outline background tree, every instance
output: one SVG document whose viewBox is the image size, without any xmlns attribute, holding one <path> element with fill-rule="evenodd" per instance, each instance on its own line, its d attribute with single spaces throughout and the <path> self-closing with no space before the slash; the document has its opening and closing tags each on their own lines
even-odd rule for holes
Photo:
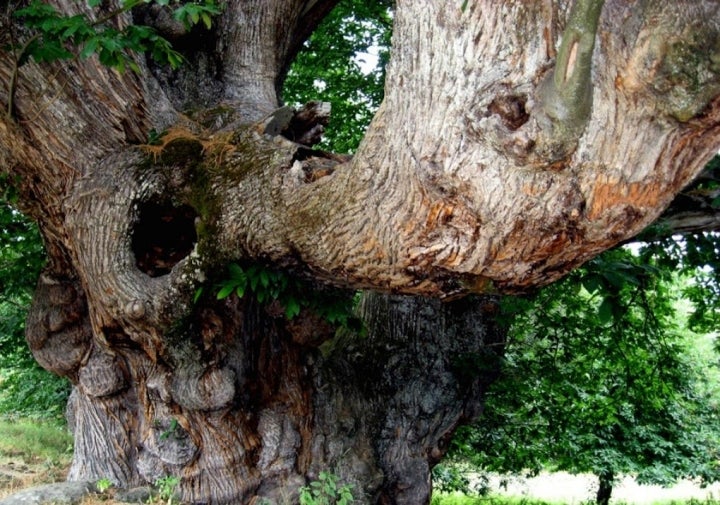
<svg viewBox="0 0 720 505">
<path fill-rule="evenodd" d="M 373 2 L 362 2 L 343 0 L 337 5 L 307 41 L 290 68 L 283 90 L 283 97 L 285 102 L 298 108 L 303 104 L 316 100 L 331 103 L 332 114 L 319 147 L 336 152 L 355 152 L 372 117 L 382 101 L 386 65 L 389 59 L 390 39 L 392 31 L 391 2 L 386 0 Z"/>
<path fill-rule="evenodd" d="M 0 412 L 10 412 L 27 416 L 55 417 L 62 416 L 68 392 L 67 380 L 52 375 L 43 370 L 32 357 L 24 338 L 25 319 L 36 280 L 44 261 L 44 253 L 37 228 L 9 204 L 13 195 L 3 194 L 0 203 L 0 269 L 3 273 L 0 279 L 0 385 Z"/>
<path fill-rule="evenodd" d="M 717 390 L 707 389 L 710 363 L 706 357 L 700 362 L 689 347 L 694 344 L 679 327 L 680 318 L 675 312 L 677 279 L 672 271 L 661 269 L 651 257 L 620 249 L 605 253 L 566 278 L 528 299 L 507 299 L 505 306 L 511 324 L 505 358 L 504 372 L 488 393 L 486 409 L 477 423 L 456 435 L 454 454 L 465 456 L 481 468 L 504 473 L 538 472 L 545 469 L 565 470 L 574 473 L 590 472 L 598 476 L 597 504 L 608 504 L 615 479 L 622 474 L 635 475 L 639 482 L 668 485 L 683 477 L 700 478 L 711 483 L 719 478 L 718 458 L 720 443 Z"/>
<path fill-rule="evenodd" d="M 15 176 L 23 210 L 39 222 L 49 259 L 36 290 L 27 333 L 31 349 L 43 365 L 77 384 L 70 402 L 76 454 L 71 479 L 109 477 L 126 486 L 170 473 L 180 476 L 183 499 L 199 502 L 246 502 L 293 497 L 305 480 L 328 468 L 352 483 L 361 502 L 424 503 L 430 498 L 429 470 L 442 456 L 453 429 L 479 412 L 481 394 L 498 372 L 504 331 L 494 321 L 498 308 L 495 296 L 457 298 L 467 294 L 522 290 L 553 281 L 601 251 L 641 231 L 702 168 L 718 147 L 717 2 L 646 3 L 640 10 L 615 1 L 497 5 L 476 2 L 399 2 L 394 15 L 393 56 L 387 74 L 384 101 L 353 159 L 312 149 L 328 110 L 316 104 L 299 111 L 279 107 L 278 93 L 295 54 L 335 1 L 229 1 L 214 21 L 212 4 L 181 4 L 175 18 L 165 4 L 98 4 L 54 0 L 50 11 L 37 2 L 3 21 L 3 34 L 11 49 L 0 62 L 6 115 L 0 125 L 0 165 Z M 341 297 L 325 285 L 378 289 L 358 305 L 367 332 L 337 331 L 314 313 L 315 300 Z M 289 293 L 303 280 L 314 288 L 305 304 Z M 216 298 L 212 288 L 216 283 L 244 296 Z M 146 49 L 151 59 L 126 52 Z"/>
</svg>

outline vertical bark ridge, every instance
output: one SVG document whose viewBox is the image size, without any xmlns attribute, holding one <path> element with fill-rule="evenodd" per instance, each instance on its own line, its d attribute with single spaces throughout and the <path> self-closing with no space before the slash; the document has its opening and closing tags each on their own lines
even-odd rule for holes
<svg viewBox="0 0 720 505">
<path fill-rule="evenodd" d="M 69 425 L 73 433 L 74 439 L 73 461 L 68 476 L 68 480 L 97 480 L 103 478 L 108 478 L 117 485 L 131 486 L 140 484 L 136 468 L 137 458 L 136 447 L 137 441 L 133 435 L 137 427 L 137 413 L 134 407 L 135 398 L 130 394 L 121 394 L 106 398 L 93 398 L 75 389 L 68 402 Z"/>
</svg>

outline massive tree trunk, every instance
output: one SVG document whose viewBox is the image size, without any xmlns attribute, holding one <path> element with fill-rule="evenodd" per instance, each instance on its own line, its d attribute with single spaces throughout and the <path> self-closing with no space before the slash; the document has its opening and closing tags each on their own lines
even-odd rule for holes
<svg viewBox="0 0 720 505">
<path fill-rule="evenodd" d="M 354 158 L 318 152 L 309 147 L 326 117 L 318 103 L 297 115 L 279 106 L 277 93 L 288 65 L 305 38 L 335 3 L 330 0 L 230 0 L 211 31 L 184 31 L 154 7 L 143 7 L 112 22 L 147 22 L 173 39 L 189 61 L 175 73 L 137 57 L 140 73 L 117 74 L 93 58 L 17 66 L 17 55 L 5 54 L 0 63 L 0 98 L 9 111 L 0 122 L 0 164 L 16 181 L 24 210 L 39 221 L 49 256 L 28 321 L 28 340 L 40 364 L 77 384 L 69 406 L 76 444 L 70 479 L 110 478 L 125 487 L 169 474 L 180 476 L 182 498 L 195 503 L 258 503 L 262 497 L 281 504 L 321 470 L 330 470 L 352 485 L 361 503 L 427 503 L 430 494 L 429 469 L 442 455 L 455 426 L 478 412 L 483 387 L 497 373 L 503 333 L 493 322 L 498 303 L 486 293 L 519 291 L 551 282 L 595 254 L 641 231 L 702 168 L 720 145 L 720 36 L 717 1 L 637 2 L 586 0 L 571 2 L 398 1 L 385 100 Z M 215 300 L 213 289 L 230 261 L 255 262 L 285 269 L 318 288 L 372 289 L 386 294 L 366 294 L 359 308 L 367 334 L 332 327 L 308 308 L 289 321 L 280 302 L 260 303 L 251 295 Z M 20 42 L 32 36 L 7 17 L 2 27 Z M 64 13 L 84 8 L 78 1 L 52 0 Z M 147 145 L 150 130 L 168 131 L 159 145 Z"/>
</svg>

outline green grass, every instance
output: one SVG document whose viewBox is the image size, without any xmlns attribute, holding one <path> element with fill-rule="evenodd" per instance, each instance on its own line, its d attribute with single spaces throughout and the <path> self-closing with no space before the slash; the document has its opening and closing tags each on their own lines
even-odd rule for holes
<svg viewBox="0 0 720 505">
<path fill-rule="evenodd" d="M 432 498 L 431 505 L 563 505 L 559 502 L 556 503 L 547 501 L 522 497 L 489 496 L 475 497 L 468 496 L 460 493 L 435 493 Z"/>
<path fill-rule="evenodd" d="M 432 498 L 431 505 L 565 505 L 564 502 L 554 502 L 524 497 L 514 497 L 496 496 L 474 497 L 469 496 L 458 493 L 435 493 Z M 716 499 L 700 500 L 692 499 L 685 501 L 672 501 L 656 502 L 652 505 L 720 505 L 720 497 Z M 618 505 L 633 505 L 620 502 L 614 502 Z M 585 505 L 593 505 L 593 501 L 584 502 Z"/>
<path fill-rule="evenodd" d="M 0 420 L 0 458 L 5 459 L 12 458 L 21 459 L 26 462 L 34 462 L 43 461 L 55 464 L 63 465 L 69 462 L 72 452 L 72 438 L 65 425 L 57 422 L 49 421 L 39 422 L 27 420 Z"/>
</svg>

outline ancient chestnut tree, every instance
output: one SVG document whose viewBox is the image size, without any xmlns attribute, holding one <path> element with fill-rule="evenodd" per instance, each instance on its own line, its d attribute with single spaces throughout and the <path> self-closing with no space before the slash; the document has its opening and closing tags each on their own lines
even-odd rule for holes
<svg viewBox="0 0 720 505">
<path fill-rule="evenodd" d="M 316 102 L 297 112 L 281 105 L 278 94 L 289 65 L 308 36 L 336 2 L 332 0 L 227 0 L 218 15 L 191 28 L 173 17 L 164 1 L 122 9 L 113 1 L 48 0 L 58 13 L 85 18 L 136 35 L 128 44 L 158 36 L 173 43 L 166 64 L 181 54 L 185 62 L 174 70 L 148 54 L 129 53 L 119 73 L 117 61 L 72 46 L 72 36 L 57 50 L 80 55 L 48 62 L 33 61 L 26 51 L 43 38 L 11 12 L 28 4 L 11 1 L 2 24 L 0 165 L 17 187 L 23 209 L 39 223 L 49 257 L 28 321 L 27 339 L 40 364 L 76 383 L 69 412 L 76 439 L 71 479 L 109 478 L 126 487 L 170 474 L 180 476 L 182 498 L 193 503 L 248 503 L 293 501 L 301 485 L 324 469 L 336 473 L 362 503 L 428 503 L 429 469 L 442 457 L 454 428 L 477 414 L 484 388 L 497 372 L 504 334 L 492 318 L 498 308 L 492 293 L 521 291 L 553 281 L 601 251 L 640 232 L 693 180 L 720 145 L 720 3 L 716 0 L 642 1 L 397 1 L 384 101 L 353 157 L 313 150 L 328 116 L 327 106 Z M 370 289 L 357 306 L 364 330 L 334 326 L 312 300 L 340 300 L 344 290 Z M 236 263 L 235 279 L 254 272 L 245 295 L 217 299 L 212 287 L 227 280 L 229 263 Z M 279 292 L 301 282 L 307 299 L 289 311 Z M 258 297 L 258 285 L 276 292 Z"/>
</svg>

